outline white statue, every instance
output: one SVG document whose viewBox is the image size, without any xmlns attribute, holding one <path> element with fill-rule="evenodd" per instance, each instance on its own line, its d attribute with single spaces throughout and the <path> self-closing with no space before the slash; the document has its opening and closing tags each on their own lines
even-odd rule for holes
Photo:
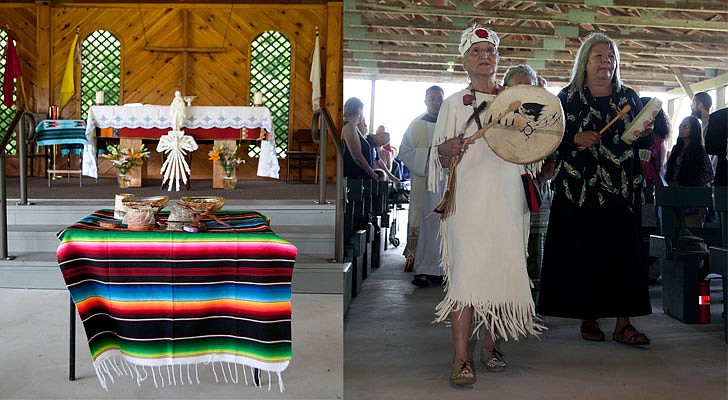
<svg viewBox="0 0 728 400">
<path fill-rule="evenodd" d="M 180 131 L 183 124 L 186 118 L 186 113 L 185 104 L 184 100 L 180 91 L 175 91 L 175 96 L 171 104 L 170 115 L 172 124 L 172 131 Z"/>
</svg>

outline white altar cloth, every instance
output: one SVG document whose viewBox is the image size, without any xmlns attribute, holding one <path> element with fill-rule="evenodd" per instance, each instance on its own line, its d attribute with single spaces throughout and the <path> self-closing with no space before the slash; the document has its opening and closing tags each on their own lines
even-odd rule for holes
<svg viewBox="0 0 728 400">
<path fill-rule="evenodd" d="M 275 135 L 270 110 L 264 107 L 210 106 L 192 106 L 186 108 L 186 119 L 182 128 L 194 129 L 199 128 L 233 128 L 237 129 L 248 128 L 262 128 L 269 132 L 268 140 L 260 143 L 260 157 L 258 165 L 257 175 L 278 179 L 280 169 L 275 150 Z M 96 128 L 172 128 L 169 106 L 147 105 L 140 106 L 91 106 L 87 117 L 86 136 L 90 144 L 84 147 L 84 153 L 82 170 L 84 175 L 96 178 L 98 174 L 96 159 Z"/>
</svg>

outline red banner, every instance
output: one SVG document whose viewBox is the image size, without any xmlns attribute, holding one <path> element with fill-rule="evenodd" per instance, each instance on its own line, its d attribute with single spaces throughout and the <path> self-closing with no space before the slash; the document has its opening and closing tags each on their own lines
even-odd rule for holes
<svg viewBox="0 0 728 400">
<path fill-rule="evenodd" d="M 6 52 L 5 68 L 3 86 L 3 102 L 6 107 L 11 108 L 13 104 L 14 79 L 19 78 L 21 75 L 18 58 L 13 39 L 12 32 L 8 30 L 8 38 Z"/>
</svg>

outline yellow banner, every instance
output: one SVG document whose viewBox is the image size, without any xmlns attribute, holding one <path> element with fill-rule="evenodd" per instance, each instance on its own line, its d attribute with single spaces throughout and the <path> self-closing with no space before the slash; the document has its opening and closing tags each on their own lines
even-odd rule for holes
<svg viewBox="0 0 728 400">
<path fill-rule="evenodd" d="M 76 33 L 68 55 L 60 91 L 60 108 L 62 109 L 73 96 L 75 92 L 74 73 L 74 61 L 78 38 L 78 33 Z"/>
</svg>

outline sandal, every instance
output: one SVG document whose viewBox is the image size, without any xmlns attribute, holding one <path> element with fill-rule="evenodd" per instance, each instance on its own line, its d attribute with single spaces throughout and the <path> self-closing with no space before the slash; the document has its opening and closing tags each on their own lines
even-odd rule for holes
<svg viewBox="0 0 728 400">
<path fill-rule="evenodd" d="M 624 344 L 631 345 L 646 345 L 650 344 L 650 341 L 645 334 L 638 331 L 637 332 L 636 328 L 632 325 L 628 323 L 621 329 L 613 333 L 613 340 Z"/>
<path fill-rule="evenodd" d="M 605 336 L 603 332 L 599 327 L 598 321 L 594 320 L 587 320 L 582 322 L 580 329 L 581 333 L 583 339 L 589 341 L 605 341 Z"/>
<path fill-rule="evenodd" d="M 477 379 L 475 375 L 474 371 L 469 361 L 465 361 L 461 362 L 454 362 L 451 366 L 451 370 L 450 383 L 456 385 L 467 385 L 475 383 Z"/>
</svg>

